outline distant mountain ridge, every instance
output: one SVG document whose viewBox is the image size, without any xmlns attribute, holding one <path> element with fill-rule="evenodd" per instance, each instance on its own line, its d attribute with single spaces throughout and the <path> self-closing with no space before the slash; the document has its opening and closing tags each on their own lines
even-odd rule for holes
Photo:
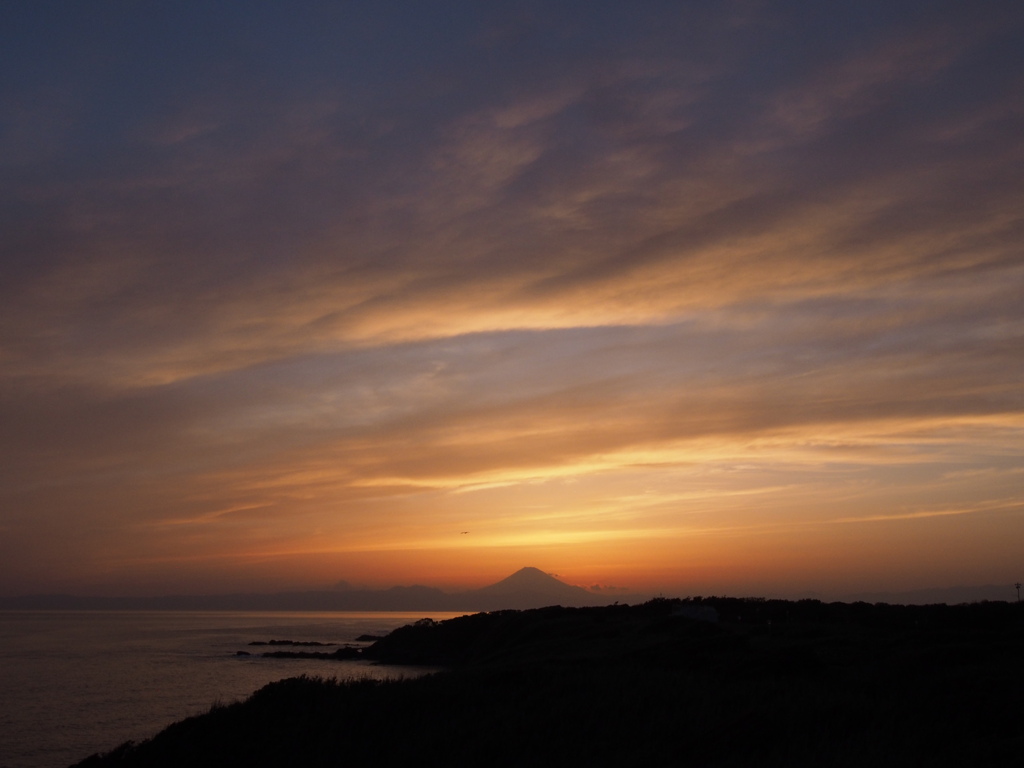
<svg viewBox="0 0 1024 768">
<path fill-rule="evenodd" d="M 247 610 L 258 611 L 290 610 L 303 611 L 462 611 L 473 612 L 515 609 L 519 610 L 557 605 L 568 607 L 608 605 L 608 598 L 565 583 L 534 567 L 525 567 L 499 582 L 474 590 L 452 593 L 421 585 L 400 586 L 382 590 L 359 589 L 298 591 L 275 593 L 239 593 L 215 595 L 175 595 L 143 598 L 123 597 L 98 597 L 67 595 L 39 595 L 0 599 L 0 610 Z M 643 602 L 649 595 L 618 596 L 620 602 Z"/>
<path fill-rule="evenodd" d="M 494 584 L 469 592 L 461 593 L 464 598 L 478 605 L 490 605 L 495 607 L 480 608 L 477 610 L 521 609 L 559 605 L 570 607 L 593 606 L 607 604 L 607 599 L 580 587 L 569 585 L 534 567 L 524 567 L 508 577 Z"/>
<path fill-rule="evenodd" d="M 423 585 L 398 586 L 380 590 L 364 589 L 332 589 L 270 593 L 238 593 L 207 595 L 171 595 L 152 597 L 100 597 L 61 594 L 0 597 L 0 610 L 238 610 L 261 611 L 348 611 L 477 612 L 511 609 L 523 610 L 550 606 L 579 607 L 607 605 L 611 603 L 634 604 L 645 602 L 654 596 L 649 594 L 599 594 L 564 582 L 534 567 L 524 567 L 502 580 L 478 589 L 451 593 Z M 863 593 L 842 596 L 838 601 L 901 604 L 956 604 L 987 601 L 1016 601 L 1014 585 L 988 585 L 975 587 L 956 587 L 909 592 Z M 815 599 L 833 601 L 814 594 Z"/>
</svg>

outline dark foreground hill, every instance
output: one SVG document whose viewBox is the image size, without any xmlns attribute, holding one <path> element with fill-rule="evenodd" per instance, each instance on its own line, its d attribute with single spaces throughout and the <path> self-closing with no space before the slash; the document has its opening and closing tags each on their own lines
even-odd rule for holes
<svg viewBox="0 0 1024 768">
<path fill-rule="evenodd" d="M 175 724 L 150 740 L 82 761 L 81 766 L 322 766 L 404 765 L 885 766 L 1019 765 L 1024 754 L 1024 615 L 1017 604 L 994 603 L 959 606 L 900 606 L 724 599 L 658 600 L 634 607 L 558 608 L 478 614 L 438 623 L 426 620 L 394 631 L 364 652 L 377 661 L 444 665 L 446 671 L 409 681 L 339 683 L 332 680 L 296 678 L 268 685 L 248 699 Z"/>
</svg>

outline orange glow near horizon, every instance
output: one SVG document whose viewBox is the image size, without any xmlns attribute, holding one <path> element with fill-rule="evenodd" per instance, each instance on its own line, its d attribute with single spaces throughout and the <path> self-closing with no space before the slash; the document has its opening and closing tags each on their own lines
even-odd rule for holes
<svg viewBox="0 0 1024 768">
<path fill-rule="evenodd" d="M 108 566 L 137 574 L 140 584 L 155 584 L 186 567 L 191 575 L 180 587 L 195 590 L 198 583 L 325 589 L 340 580 L 369 587 L 424 583 L 449 589 L 472 589 L 496 581 L 525 565 L 534 565 L 576 585 L 601 587 L 601 594 L 794 593 L 809 580 L 833 592 L 880 589 L 897 577 L 913 588 L 943 582 L 954 552 L 986 549 L 980 560 L 957 554 L 979 581 L 996 579 L 1001 569 L 1012 568 L 1017 551 L 1012 538 L 985 543 L 989 531 L 1018 529 L 1023 505 L 1016 495 L 1022 475 L 1020 467 L 947 472 L 951 445 L 962 449 L 965 431 L 984 446 L 1013 445 L 1020 431 L 1014 419 L 958 419 L 826 427 L 820 436 L 812 429 L 678 446 L 630 450 L 560 467 L 528 467 L 499 475 L 410 479 L 347 480 L 317 470 L 246 483 L 236 491 L 224 477 L 212 484 L 223 492 L 261 500 L 153 522 L 168 553 L 137 551 L 130 559 L 108 561 Z M 350 514 L 337 518 L 320 510 L 343 506 Z M 241 524 L 249 538 L 229 538 Z M 935 550 L 949 553 L 939 564 L 932 561 Z M 312 537 L 300 531 L 314 524 Z"/>
</svg>

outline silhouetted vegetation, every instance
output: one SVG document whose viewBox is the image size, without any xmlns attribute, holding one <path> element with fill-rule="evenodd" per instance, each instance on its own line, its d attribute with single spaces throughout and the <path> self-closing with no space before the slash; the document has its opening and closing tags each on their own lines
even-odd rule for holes
<svg viewBox="0 0 1024 768">
<path fill-rule="evenodd" d="M 1019 718 L 1024 690 L 1024 613 L 1017 604 L 901 606 L 719 598 L 656 601 L 637 606 L 492 612 L 440 622 L 425 620 L 390 633 L 361 653 L 380 662 L 444 665 L 447 671 L 415 679 L 384 682 L 295 678 L 268 685 L 246 700 L 176 723 L 152 739 L 87 759 L 80 766 L 189 766 L 534 765 L 857 766 L 1018 765 L 1024 748 L 1024 729 Z"/>
</svg>

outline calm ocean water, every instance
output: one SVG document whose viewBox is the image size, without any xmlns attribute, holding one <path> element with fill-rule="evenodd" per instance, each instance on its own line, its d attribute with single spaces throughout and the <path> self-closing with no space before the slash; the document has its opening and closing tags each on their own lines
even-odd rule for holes
<svg viewBox="0 0 1024 768">
<path fill-rule="evenodd" d="M 342 678 L 415 676 L 423 671 L 413 668 L 375 666 L 366 663 L 237 657 L 234 652 L 267 650 L 248 647 L 248 642 L 283 639 L 346 643 L 363 634 L 381 634 L 425 616 L 406 613 L 313 613 L 33 611 L 0 611 L 0 768 L 63 768 L 93 753 L 109 750 L 126 740 L 144 740 L 172 722 L 208 710 L 215 701 L 226 704 L 245 697 L 269 682 L 303 674 Z M 460 614 L 433 614 L 429 616 L 439 620 Z"/>
</svg>

